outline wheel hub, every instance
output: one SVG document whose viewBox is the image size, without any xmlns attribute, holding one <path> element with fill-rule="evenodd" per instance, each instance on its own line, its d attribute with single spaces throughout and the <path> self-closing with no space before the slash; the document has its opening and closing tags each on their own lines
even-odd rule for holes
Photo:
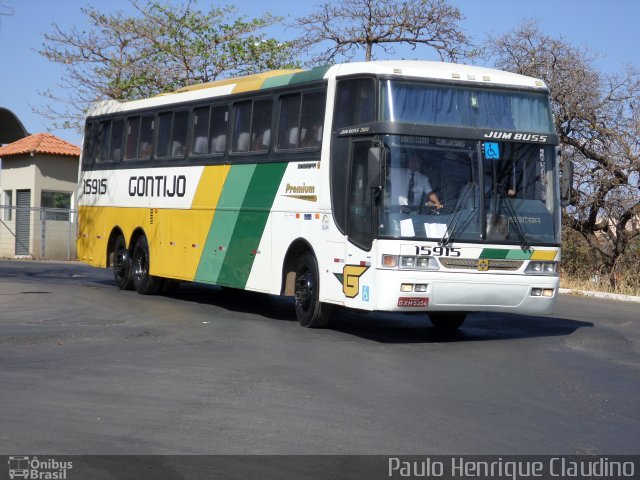
<svg viewBox="0 0 640 480">
<path fill-rule="evenodd" d="M 304 310 L 307 310 L 311 302 L 313 291 L 313 285 L 311 279 L 310 272 L 307 271 L 298 277 L 296 284 L 295 297 L 296 304 Z"/>
</svg>

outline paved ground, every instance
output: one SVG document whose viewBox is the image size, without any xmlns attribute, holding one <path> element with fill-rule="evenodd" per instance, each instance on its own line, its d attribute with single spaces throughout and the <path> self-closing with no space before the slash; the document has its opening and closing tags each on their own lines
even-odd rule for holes
<svg viewBox="0 0 640 480">
<path fill-rule="evenodd" d="M 639 304 L 561 296 L 555 316 L 540 317 L 499 314 L 473 314 L 459 333 L 439 336 L 425 318 L 340 312 L 332 329 L 310 330 L 297 326 L 290 301 L 254 294 L 237 294 L 215 287 L 184 285 L 171 297 L 145 297 L 115 289 L 109 272 L 71 263 L 0 261 L 0 453 L 30 452 L 56 454 L 337 454 L 638 454 L 640 442 L 640 312 Z"/>
</svg>

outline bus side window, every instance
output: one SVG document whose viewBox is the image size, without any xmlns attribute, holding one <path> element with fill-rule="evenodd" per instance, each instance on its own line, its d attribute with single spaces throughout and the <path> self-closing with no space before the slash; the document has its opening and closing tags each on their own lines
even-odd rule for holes
<svg viewBox="0 0 640 480">
<path fill-rule="evenodd" d="M 270 145 L 272 114 L 272 105 L 273 103 L 271 99 L 254 101 L 252 116 L 251 139 L 251 151 L 266 151 L 269 149 Z"/>
<path fill-rule="evenodd" d="M 127 122 L 127 132 L 126 143 L 125 160 L 128 160 L 138 158 L 138 148 L 140 128 L 140 116 L 130 117 Z"/>
<path fill-rule="evenodd" d="M 209 153 L 208 149 L 209 143 L 209 131 L 210 107 L 202 107 L 194 109 L 193 122 L 193 138 L 192 153 L 198 155 Z"/>
<path fill-rule="evenodd" d="M 325 106 L 325 92 L 304 93 L 302 104 L 300 122 L 300 148 L 319 147 L 322 139 L 323 125 Z"/>
<path fill-rule="evenodd" d="M 83 165 L 87 166 L 93 164 L 95 160 L 96 154 L 96 148 L 97 127 L 95 123 L 91 122 L 86 124 L 84 140 L 83 157 Z"/>
<path fill-rule="evenodd" d="M 235 104 L 234 110 L 234 120 L 233 143 L 233 152 L 247 152 L 249 149 L 249 145 L 251 122 L 251 117 L 252 101 L 245 101 Z"/>
<path fill-rule="evenodd" d="M 165 112 L 158 115 L 158 120 L 159 124 L 158 129 L 157 148 L 156 151 L 158 157 L 168 157 L 170 154 L 171 128 L 172 112 Z"/>
<path fill-rule="evenodd" d="M 96 145 L 95 149 L 96 153 L 96 162 L 100 163 L 108 161 L 109 143 L 110 138 L 111 134 L 111 121 L 101 121 L 98 126 L 98 130 L 96 138 Z"/>
<path fill-rule="evenodd" d="M 188 111 L 179 111 L 173 114 L 172 138 L 171 149 L 171 157 L 184 157 L 186 153 L 188 122 Z"/>
<path fill-rule="evenodd" d="M 138 154 L 140 159 L 150 159 L 153 154 L 153 134 L 155 122 L 154 116 L 145 116 L 141 119 Z"/>
<path fill-rule="evenodd" d="M 295 94 L 281 97 L 280 102 L 279 136 L 278 141 L 278 148 L 283 150 L 286 149 L 293 149 L 298 147 L 299 139 L 299 124 L 300 116 L 301 94 Z"/>
<path fill-rule="evenodd" d="M 211 153 L 220 154 L 225 152 L 226 145 L 228 122 L 228 106 L 221 106 L 211 108 Z"/>
<path fill-rule="evenodd" d="M 111 133 L 111 137 L 109 147 L 109 161 L 119 162 L 122 158 L 122 148 L 124 137 L 124 119 L 119 119 L 112 122 Z"/>
</svg>

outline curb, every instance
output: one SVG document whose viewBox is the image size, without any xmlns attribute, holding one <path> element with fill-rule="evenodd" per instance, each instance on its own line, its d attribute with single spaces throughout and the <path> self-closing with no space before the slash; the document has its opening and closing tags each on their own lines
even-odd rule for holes
<svg viewBox="0 0 640 480">
<path fill-rule="evenodd" d="M 616 294 L 611 293 L 568 289 L 564 288 L 560 288 L 559 291 L 560 294 L 565 294 L 569 295 L 590 297 L 620 301 L 640 303 L 640 296 L 635 296 Z"/>
</svg>

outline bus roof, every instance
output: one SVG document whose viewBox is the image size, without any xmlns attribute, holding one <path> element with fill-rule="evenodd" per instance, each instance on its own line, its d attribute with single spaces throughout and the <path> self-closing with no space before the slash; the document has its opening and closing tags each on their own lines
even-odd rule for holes
<svg viewBox="0 0 640 480">
<path fill-rule="evenodd" d="M 429 61 L 395 60 L 378 61 L 336 64 L 329 70 L 328 75 L 341 76 L 353 75 L 359 73 L 370 73 L 378 75 L 387 75 L 392 76 L 396 75 L 437 80 L 445 80 L 457 82 L 475 83 L 488 85 L 518 87 L 547 90 L 547 85 L 540 79 L 500 70 L 483 67 L 453 63 Z"/>
<path fill-rule="evenodd" d="M 370 74 L 462 82 L 466 84 L 476 84 L 525 88 L 547 90 L 545 83 L 539 79 L 500 70 L 460 64 L 429 61 L 385 60 L 380 61 L 345 63 L 318 67 L 307 70 L 299 69 L 291 69 L 275 70 L 242 77 L 231 78 L 180 88 L 174 92 L 162 94 L 149 98 L 124 102 L 109 100 L 98 102 L 88 111 L 88 116 L 92 116 L 159 106 L 237 93 L 262 90 L 281 86 L 312 82 L 332 78 L 361 74 Z"/>
</svg>

